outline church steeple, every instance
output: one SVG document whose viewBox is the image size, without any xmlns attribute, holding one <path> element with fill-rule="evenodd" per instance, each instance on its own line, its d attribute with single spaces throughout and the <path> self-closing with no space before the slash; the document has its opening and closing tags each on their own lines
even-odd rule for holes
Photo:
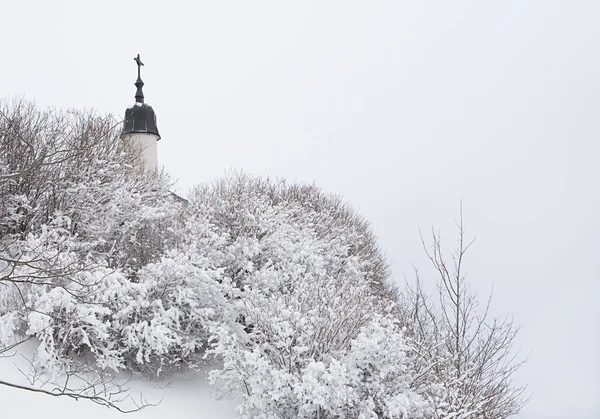
<svg viewBox="0 0 600 419">
<path fill-rule="evenodd" d="M 160 138 L 156 122 L 156 116 L 151 106 L 144 103 L 144 95 L 142 90 L 144 83 L 141 78 L 141 67 L 143 64 L 138 53 L 134 60 L 137 64 L 138 72 L 138 76 L 135 85 L 137 89 L 135 96 L 136 104 L 131 108 L 127 109 L 125 119 L 123 130 L 123 134 L 130 133 L 149 133 L 154 134 Z"/>
<path fill-rule="evenodd" d="M 121 138 L 125 140 L 138 145 L 142 152 L 142 163 L 145 168 L 156 170 L 157 166 L 157 147 L 156 142 L 161 138 L 157 128 L 156 117 L 153 108 L 144 102 L 144 95 L 142 90 L 144 83 L 141 78 L 141 67 L 143 65 L 139 54 L 134 59 L 137 65 L 138 72 L 136 81 L 134 85 L 136 86 L 135 102 L 134 106 L 126 110 Z"/>
</svg>

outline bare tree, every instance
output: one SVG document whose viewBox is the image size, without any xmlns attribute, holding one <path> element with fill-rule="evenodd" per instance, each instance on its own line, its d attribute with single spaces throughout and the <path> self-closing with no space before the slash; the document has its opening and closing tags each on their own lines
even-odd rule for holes
<svg viewBox="0 0 600 419">
<path fill-rule="evenodd" d="M 427 295 L 417 270 L 415 286 L 407 288 L 400 313 L 407 327 L 407 332 L 415 344 L 415 368 L 417 372 L 413 385 L 428 394 L 436 406 L 436 417 L 501 419 L 518 413 L 528 400 L 525 387 L 515 383 L 515 374 L 527 359 L 519 359 L 519 351 L 514 347 L 519 328 L 511 318 L 497 318 L 490 315 L 491 293 L 484 305 L 480 306 L 476 294 L 471 292 L 465 269 L 465 255 L 475 240 L 466 240 L 466 229 L 461 203 L 460 216 L 456 223 L 459 231 L 456 249 L 448 255 L 442 250 L 441 234 L 432 229 L 430 245 L 421 237 L 424 249 L 438 277 L 436 295 L 432 298 Z"/>
<path fill-rule="evenodd" d="M 63 397 L 78 400 L 86 400 L 118 411 L 122 413 L 132 413 L 157 404 L 150 403 L 141 396 L 136 400 L 130 393 L 128 385 L 129 379 L 121 379 L 108 372 L 99 371 L 92 366 L 83 362 L 75 362 L 69 370 L 64 372 L 59 380 L 48 378 L 47 374 L 30 361 L 30 368 L 26 370 L 20 370 L 29 383 L 25 385 L 0 379 L 0 385 L 16 389 L 54 397 Z M 7 347 L 0 348 L 0 356 L 6 356 Z"/>
</svg>

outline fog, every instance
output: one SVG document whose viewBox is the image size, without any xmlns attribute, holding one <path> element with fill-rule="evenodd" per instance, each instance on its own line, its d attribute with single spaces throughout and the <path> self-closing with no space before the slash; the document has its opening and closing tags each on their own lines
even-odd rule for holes
<svg viewBox="0 0 600 419">
<path fill-rule="evenodd" d="M 120 119 L 134 100 L 137 69 L 132 57 L 141 53 L 145 98 L 156 112 L 162 138 L 158 146 L 159 163 L 172 173 L 181 194 L 194 184 L 214 179 L 233 167 L 257 174 L 315 183 L 327 191 L 340 194 L 369 219 L 393 265 L 394 278 L 400 282 L 412 278 L 415 265 L 430 287 L 435 278 L 424 258 L 419 232 L 426 234 L 434 224 L 451 250 L 457 235 L 455 223 L 462 198 L 468 237 L 478 237 L 466 260 L 470 281 L 483 300 L 494 286 L 492 309 L 495 315 L 511 315 L 522 327 L 518 342 L 530 359 L 517 378 L 528 383 L 533 398 L 517 418 L 600 418 L 600 311 L 599 306 L 600 156 L 600 1 L 418 2 L 173 2 L 65 1 L 12 2 L 3 4 L 1 96 L 34 100 L 41 106 L 92 108 Z"/>
</svg>

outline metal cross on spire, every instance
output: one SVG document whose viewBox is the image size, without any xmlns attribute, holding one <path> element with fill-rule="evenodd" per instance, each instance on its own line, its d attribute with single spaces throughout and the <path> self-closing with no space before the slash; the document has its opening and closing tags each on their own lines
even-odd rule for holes
<svg viewBox="0 0 600 419">
<path fill-rule="evenodd" d="M 137 63 L 138 69 L 138 79 L 140 79 L 140 74 L 141 66 L 142 66 L 145 64 L 141 61 L 140 56 L 138 53 L 137 57 L 134 57 L 134 61 Z"/>
<path fill-rule="evenodd" d="M 143 66 L 144 65 L 140 58 L 140 57 L 139 53 L 134 59 L 134 60 L 137 64 L 138 70 L 138 77 L 136 81 L 135 86 L 137 87 L 136 96 L 135 94 L 136 103 L 144 103 L 144 97 L 143 93 L 142 88 L 144 85 L 143 81 L 141 79 L 141 66 Z"/>
</svg>

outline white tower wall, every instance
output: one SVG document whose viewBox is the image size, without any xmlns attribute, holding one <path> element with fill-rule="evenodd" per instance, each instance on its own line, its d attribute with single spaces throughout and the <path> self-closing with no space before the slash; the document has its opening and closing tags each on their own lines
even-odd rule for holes
<svg viewBox="0 0 600 419">
<path fill-rule="evenodd" d="M 151 171 L 156 171 L 158 167 L 157 152 L 157 142 L 159 138 L 157 135 L 148 133 L 128 133 L 122 135 L 122 140 L 129 142 L 132 146 L 141 150 L 141 164 L 140 168 Z"/>
</svg>

